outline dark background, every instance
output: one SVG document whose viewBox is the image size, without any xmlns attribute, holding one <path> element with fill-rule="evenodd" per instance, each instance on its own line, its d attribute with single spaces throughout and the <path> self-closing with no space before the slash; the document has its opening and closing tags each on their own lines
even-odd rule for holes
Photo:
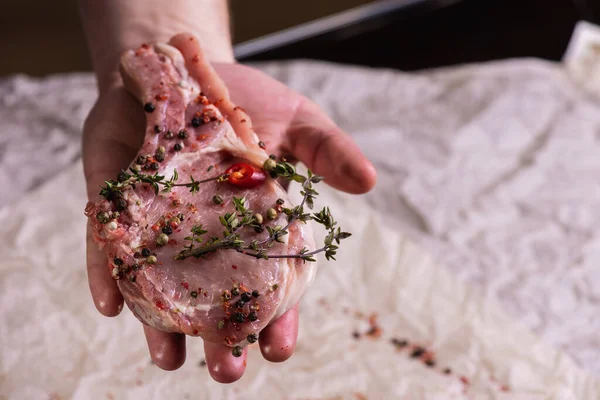
<svg viewBox="0 0 600 400">
<path fill-rule="evenodd" d="M 463 0 L 453 5 L 433 10 L 423 8 L 392 13 L 383 18 L 252 57 L 250 60 L 309 58 L 356 64 L 389 67 L 411 70 L 470 62 L 517 57 L 536 57 L 558 61 L 565 50 L 575 24 L 580 18 L 594 21 L 600 13 L 600 0 Z M 1 0 L 0 5 L 0 76 L 16 73 L 43 75 L 53 73 L 90 70 L 90 66 L 78 18 L 76 0 L 41 1 L 37 0 Z M 293 1 L 271 0 L 231 0 L 234 24 L 234 42 L 238 43 L 375 0 L 313 0 Z"/>
</svg>

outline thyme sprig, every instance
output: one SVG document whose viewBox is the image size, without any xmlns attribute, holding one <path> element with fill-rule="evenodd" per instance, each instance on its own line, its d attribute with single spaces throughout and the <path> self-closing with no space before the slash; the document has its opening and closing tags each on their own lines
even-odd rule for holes
<svg viewBox="0 0 600 400">
<path fill-rule="evenodd" d="M 178 183 L 179 177 L 177 170 L 175 169 L 171 178 L 167 180 L 164 175 L 154 174 L 143 174 L 131 167 L 129 172 L 122 171 L 118 176 L 117 180 L 105 181 L 104 186 L 101 187 L 100 195 L 110 200 L 121 195 L 124 190 L 130 187 L 134 189 L 136 184 L 145 183 L 151 185 L 156 195 L 160 192 L 162 186 L 162 192 L 170 192 L 173 187 L 185 187 L 189 188 L 191 193 L 198 192 L 201 184 L 214 181 L 223 182 L 229 178 L 229 174 L 222 174 L 202 180 L 196 180 L 190 175 L 190 182 Z"/>
<path fill-rule="evenodd" d="M 174 259 L 181 260 L 190 257 L 202 257 L 208 253 L 225 249 L 232 249 L 249 256 L 260 259 L 279 258 L 296 258 L 301 259 L 305 262 L 316 262 L 315 255 L 324 252 L 327 260 L 335 258 L 341 240 L 348 238 L 351 234 L 343 231 L 338 226 L 327 206 L 317 213 L 306 213 L 304 207 L 313 208 L 315 198 L 318 194 L 312 185 L 322 181 L 322 177 L 315 175 L 309 170 L 307 176 L 298 174 L 294 166 L 284 161 L 276 162 L 270 159 L 265 164 L 265 169 L 274 177 L 284 178 L 301 183 L 303 199 L 298 206 L 291 208 L 281 208 L 287 217 L 287 224 L 283 227 L 279 225 L 271 226 L 265 226 L 268 236 L 262 240 L 256 240 L 246 243 L 240 236 L 240 231 L 247 227 L 256 228 L 262 225 L 257 223 L 255 213 L 246 207 L 246 199 L 234 197 L 232 199 L 236 212 L 228 212 L 218 217 L 224 229 L 223 238 L 212 238 L 207 244 L 198 247 L 186 246 Z M 289 233 L 289 228 L 296 220 L 305 223 L 311 220 L 322 225 L 328 230 L 328 234 L 325 238 L 323 247 L 312 251 L 306 248 L 295 254 L 273 254 L 268 252 L 275 243 L 284 243 L 283 237 Z"/>
</svg>

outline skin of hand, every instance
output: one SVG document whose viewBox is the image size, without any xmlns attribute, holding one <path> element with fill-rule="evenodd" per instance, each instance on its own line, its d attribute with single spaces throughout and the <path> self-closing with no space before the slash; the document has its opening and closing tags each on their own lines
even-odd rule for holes
<svg viewBox="0 0 600 400">
<path fill-rule="evenodd" d="M 266 145 L 268 152 L 302 162 L 318 174 L 326 177 L 325 182 L 342 191 L 356 194 L 368 192 L 376 183 L 376 170 L 350 138 L 314 103 L 258 70 L 231 62 L 230 51 L 223 51 L 221 57 L 212 57 L 213 60 L 228 61 L 212 64 L 227 86 L 234 103 L 244 108 L 252 119 L 254 130 Z M 99 81 L 99 96 L 84 125 L 83 140 L 83 163 L 89 199 L 95 199 L 104 180 L 115 178 L 120 171 L 128 167 L 142 144 L 145 124 L 145 116 L 139 103 L 126 92 L 116 71 L 116 66 L 108 68 L 95 68 Z M 117 316 L 123 308 L 123 298 L 107 267 L 107 259 L 94 242 L 88 228 L 87 243 L 87 269 L 90 288 L 95 305 L 100 313 L 109 317 Z M 259 345 L 264 358 L 273 362 L 283 362 L 293 354 L 298 330 L 298 310 L 297 305 L 260 332 Z M 151 356 L 156 365 L 165 370 L 175 370 L 184 364 L 186 355 L 185 335 L 163 332 L 144 325 L 144 331 Z M 217 382 L 230 383 L 239 379 L 245 371 L 247 352 L 238 358 L 231 356 L 231 348 L 221 344 L 205 342 L 206 362 L 211 375 Z M 180 28 L 172 28 L 170 34 L 178 33 Z M 141 44 L 126 44 L 123 49 Z M 147 7 L 152 1 L 144 0 Z"/>
</svg>

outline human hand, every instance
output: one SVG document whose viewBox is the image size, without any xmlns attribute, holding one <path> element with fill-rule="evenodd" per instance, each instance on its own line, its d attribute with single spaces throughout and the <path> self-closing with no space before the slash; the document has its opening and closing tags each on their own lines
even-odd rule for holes
<svg viewBox="0 0 600 400">
<path fill-rule="evenodd" d="M 302 162 L 318 174 L 326 177 L 325 181 L 336 188 L 351 193 L 362 193 L 371 189 L 375 182 L 375 170 L 351 139 L 334 124 L 314 103 L 259 71 L 239 64 L 216 64 L 215 68 L 228 87 L 233 101 L 246 110 L 260 139 L 266 144 L 268 152 Z M 145 124 L 144 115 L 136 100 L 125 91 L 118 78 L 101 93 L 84 126 L 83 159 L 89 198 L 95 198 L 104 180 L 114 178 L 122 169 L 126 169 L 136 155 L 142 143 Z M 107 267 L 107 258 L 97 247 L 88 230 L 87 247 L 87 263 L 90 288 L 97 309 L 105 316 L 117 316 L 123 307 L 123 298 Z M 294 350 L 298 328 L 298 308 L 294 307 L 261 332 L 259 343 L 262 354 L 269 361 L 280 362 L 289 358 Z M 152 359 L 160 367 L 167 370 L 177 369 L 185 362 L 185 335 L 159 331 L 148 326 L 143 326 Z M 205 342 L 206 361 L 211 375 L 215 380 L 225 383 L 235 381 L 243 375 L 245 369 L 246 351 L 240 358 L 232 357 L 230 348 L 222 344 Z"/>
</svg>

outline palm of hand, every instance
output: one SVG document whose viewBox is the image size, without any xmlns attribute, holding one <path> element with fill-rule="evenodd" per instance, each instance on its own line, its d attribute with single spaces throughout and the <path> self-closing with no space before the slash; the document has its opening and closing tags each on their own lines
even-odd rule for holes
<svg viewBox="0 0 600 400">
<path fill-rule="evenodd" d="M 353 193 L 367 192 L 375 183 L 375 171 L 356 146 L 314 103 L 257 70 L 237 64 L 222 64 L 214 66 L 228 87 L 233 101 L 245 109 L 252 119 L 254 130 L 266 145 L 268 152 L 302 161 L 318 174 L 326 176 L 326 182 L 339 189 Z M 83 158 L 89 197 L 95 197 L 102 182 L 107 179 L 111 179 L 131 163 L 142 143 L 145 123 L 143 113 L 138 103 L 117 83 L 101 95 L 85 123 L 83 143 Z M 87 264 L 90 287 L 96 307 L 104 316 L 116 316 L 123 308 L 123 299 L 114 281 L 107 270 L 105 257 L 88 236 L 87 243 Z M 295 346 L 298 324 L 298 312 L 296 307 L 285 314 L 261 332 L 259 344 L 264 357 L 273 362 L 284 361 L 292 355 Z M 152 358 L 159 367 L 170 370 L 179 368 L 185 360 L 185 335 L 162 332 L 143 326 Z M 229 348 L 223 345 L 205 342 L 206 359 L 211 375 L 219 382 L 231 382 L 240 378 L 244 371 L 246 354 L 238 358 L 232 356 Z"/>
</svg>

